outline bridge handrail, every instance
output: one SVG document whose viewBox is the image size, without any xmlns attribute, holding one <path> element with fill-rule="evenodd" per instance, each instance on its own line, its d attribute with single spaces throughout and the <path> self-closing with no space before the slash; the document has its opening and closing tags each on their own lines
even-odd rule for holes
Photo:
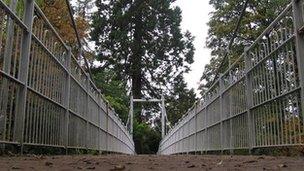
<svg viewBox="0 0 304 171">
<path fill-rule="evenodd" d="M 304 114 L 303 95 L 304 97 L 304 84 L 302 51 L 304 45 L 298 29 L 302 29 L 303 23 L 301 5 L 303 5 L 303 1 L 293 0 L 263 32 L 250 46 L 245 49 L 243 54 L 223 73 L 207 91 L 201 100 L 197 101 L 193 107 L 180 119 L 161 141 L 159 148 L 159 154 L 171 154 L 189 152 L 199 152 L 223 150 L 248 149 L 264 147 L 298 145 L 304 143 L 301 139 Z M 282 123 L 289 122 L 282 119 L 281 115 L 286 116 L 291 115 L 292 112 L 291 122 L 295 128 L 290 128 L 293 133 L 297 137 L 282 138 L 285 134 L 292 134 L 280 131 Z M 272 117 L 276 118 L 272 127 L 266 119 Z M 268 45 L 261 42 L 270 33 Z M 238 139 L 234 139 L 236 135 L 243 135 Z M 262 123 L 267 129 L 262 131 Z M 264 119 L 257 120 L 257 117 L 263 117 Z M 293 111 L 286 111 L 287 105 L 289 109 Z M 279 54 L 285 52 L 285 56 Z M 294 47 L 293 41 L 297 43 Z M 195 115 L 188 115 L 192 112 Z M 278 135 L 275 137 L 275 130 Z M 241 130 L 237 130 L 238 125 Z M 278 140 L 278 136 L 283 139 Z M 280 112 L 274 111 L 284 110 Z"/>
<path fill-rule="evenodd" d="M 6 2 L 0 0 L 0 25 L 2 29 L 0 31 L 0 92 L 1 96 L 0 103 L 0 143 L 5 143 L 20 144 L 23 150 L 23 145 L 38 145 L 56 147 L 87 149 L 102 151 L 135 154 L 133 139 L 125 126 L 114 110 L 105 99 L 99 90 L 71 52 L 71 48 L 66 44 L 39 7 L 33 0 L 13 0 Z M 20 8 L 16 10 L 15 3 L 21 3 Z M 16 14 L 17 10 L 25 13 L 20 16 Z M 108 130 L 110 125 L 117 131 Z M 15 121 L 8 119 L 12 117 Z M 10 2 L 10 6 L 5 5 Z"/>
</svg>

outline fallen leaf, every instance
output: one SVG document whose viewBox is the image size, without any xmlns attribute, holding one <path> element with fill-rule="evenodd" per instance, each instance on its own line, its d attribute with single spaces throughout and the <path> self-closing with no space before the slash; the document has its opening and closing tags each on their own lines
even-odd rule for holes
<svg viewBox="0 0 304 171">
<path fill-rule="evenodd" d="M 278 166 L 281 168 L 286 168 L 288 166 L 285 164 L 279 164 Z"/>
<path fill-rule="evenodd" d="M 188 168 L 194 168 L 196 166 L 193 164 L 188 166 L 186 167 Z"/>
<path fill-rule="evenodd" d="M 218 163 L 216 164 L 218 165 L 222 165 L 223 161 L 222 160 Z"/>
</svg>

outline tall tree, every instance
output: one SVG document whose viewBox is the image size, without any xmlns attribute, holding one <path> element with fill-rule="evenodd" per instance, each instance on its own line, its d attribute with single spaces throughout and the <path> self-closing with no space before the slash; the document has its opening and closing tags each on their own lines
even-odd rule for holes
<svg viewBox="0 0 304 171">
<path fill-rule="evenodd" d="M 131 80 L 133 94 L 135 98 L 141 98 L 143 94 L 149 96 L 159 96 L 161 88 L 166 88 L 168 93 L 172 88 L 172 82 L 178 76 L 189 71 L 189 66 L 193 61 L 194 48 L 192 43 L 193 38 L 189 32 L 182 33 L 180 28 L 181 16 L 181 12 L 180 8 L 172 6 L 173 0 L 105 0 L 96 1 L 97 11 L 93 16 L 93 19 L 91 36 L 96 45 L 96 49 L 98 53 L 98 59 L 102 64 L 102 68 L 110 67 L 114 69 L 120 78 L 126 81 Z"/>
<path fill-rule="evenodd" d="M 223 57 L 224 51 L 225 51 L 232 36 L 243 5 L 239 0 L 210 0 L 209 2 L 215 10 L 211 14 L 210 21 L 208 22 L 209 28 L 208 36 L 206 41 L 207 47 L 212 50 L 212 58 L 209 64 L 205 66 L 204 72 L 201 78 L 201 83 L 200 90 L 202 90 L 202 95 L 210 85 L 210 84 L 213 79 Z M 262 32 L 277 16 L 284 8 L 290 1 L 282 0 L 250 0 L 248 4 L 247 9 L 243 18 L 239 31 L 229 54 L 230 64 L 241 55 L 243 51 L 245 46 L 251 44 Z M 229 62 L 225 60 L 225 65 L 219 69 L 220 73 L 227 69 Z"/>
</svg>

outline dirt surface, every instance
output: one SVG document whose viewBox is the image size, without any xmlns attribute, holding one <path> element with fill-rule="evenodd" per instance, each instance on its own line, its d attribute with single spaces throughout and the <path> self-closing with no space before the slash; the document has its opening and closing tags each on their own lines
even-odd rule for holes
<svg viewBox="0 0 304 171">
<path fill-rule="evenodd" d="M 282 157 L 260 156 L 228 156 L 196 155 L 198 156 L 190 155 L 168 156 L 142 155 L 133 156 L 119 155 L 110 155 L 94 156 L 90 155 L 72 156 L 43 156 L 29 155 L 31 156 L 19 157 L 0 157 L 0 170 L 35 170 L 39 171 L 46 170 L 59 170 L 63 171 L 74 170 L 89 170 L 122 171 L 142 171 L 161 170 L 165 171 L 170 170 L 176 170 L 180 171 L 189 170 L 252 170 L 259 170 L 304 170 L 304 157 Z"/>
</svg>

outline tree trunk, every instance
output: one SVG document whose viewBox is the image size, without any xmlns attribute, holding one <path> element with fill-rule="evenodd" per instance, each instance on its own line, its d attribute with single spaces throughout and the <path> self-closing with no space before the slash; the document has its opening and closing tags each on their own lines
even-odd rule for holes
<svg viewBox="0 0 304 171">
<path fill-rule="evenodd" d="M 134 98 L 138 99 L 142 97 L 142 91 L 141 93 L 142 87 L 142 61 L 143 51 L 141 46 L 142 42 L 142 36 L 143 38 L 142 31 L 142 26 L 143 28 L 142 21 L 142 11 L 140 7 L 141 1 L 136 1 L 138 2 L 134 4 L 136 9 L 135 13 L 134 24 L 134 39 L 132 48 L 131 69 L 132 86 L 132 90 Z M 135 114 L 137 121 L 141 122 L 142 120 L 140 114 Z M 135 108 L 139 109 L 140 107 L 139 106 L 141 105 L 135 105 Z M 139 110 L 134 110 L 137 111 L 141 111 Z"/>
</svg>

